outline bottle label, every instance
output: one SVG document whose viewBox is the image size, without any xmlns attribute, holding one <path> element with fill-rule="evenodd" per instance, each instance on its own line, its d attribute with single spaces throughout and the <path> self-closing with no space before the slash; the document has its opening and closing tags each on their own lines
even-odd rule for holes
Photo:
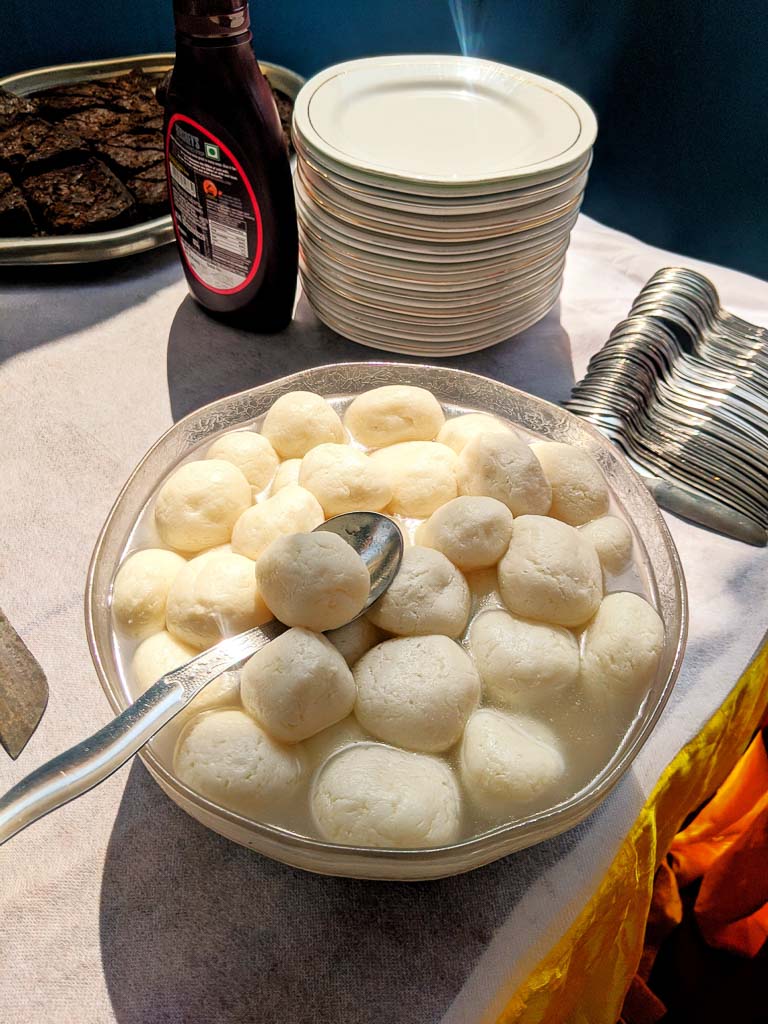
<svg viewBox="0 0 768 1024">
<path fill-rule="evenodd" d="M 225 295 L 239 292 L 249 284 L 257 272 L 263 251 L 263 237 L 260 210 L 251 184 L 238 160 L 224 143 L 194 120 L 181 114 L 174 114 L 169 121 L 166 137 L 166 154 L 172 215 L 180 248 L 191 274 L 211 291 Z"/>
</svg>

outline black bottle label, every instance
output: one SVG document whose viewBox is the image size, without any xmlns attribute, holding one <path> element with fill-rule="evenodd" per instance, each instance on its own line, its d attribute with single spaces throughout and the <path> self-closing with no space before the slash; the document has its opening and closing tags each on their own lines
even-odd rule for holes
<svg viewBox="0 0 768 1024">
<path fill-rule="evenodd" d="M 181 114 L 175 114 L 170 118 L 166 135 L 166 160 L 171 208 L 179 246 L 191 274 L 208 289 L 222 295 L 234 294 L 245 288 L 256 275 L 263 251 L 263 236 L 260 210 L 251 184 L 238 160 L 223 142 L 197 122 Z"/>
</svg>

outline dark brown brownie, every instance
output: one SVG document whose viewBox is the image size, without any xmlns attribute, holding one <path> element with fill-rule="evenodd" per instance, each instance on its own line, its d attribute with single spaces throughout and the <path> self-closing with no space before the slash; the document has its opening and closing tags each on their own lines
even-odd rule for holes
<svg viewBox="0 0 768 1024">
<path fill-rule="evenodd" d="M 124 113 L 156 113 L 157 105 L 149 77 L 140 72 L 111 79 L 102 79 L 52 87 L 35 94 L 43 114 L 53 119 L 60 119 L 76 112 L 96 108 L 105 108 Z"/>
<path fill-rule="evenodd" d="M 37 104 L 32 100 L 26 97 L 18 96 L 0 87 L 0 131 L 7 129 L 23 118 L 34 116 L 37 112 Z"/>
<path fill-rule="evenodd" d="M 132 177 L 163 159 L 163 139 L 159 132 L 136 133 L 132 132 L 115 136 L 107 135 L 106 139 L 94 141 L 94 147 L 99 156 L 105 158 L 121 177 Z"/>
<path fill-rule="evenodd" d="M 166 173 L 164 160 L 127 181 L 126 186 L 136 200 L 142 212 L 152 216 L 160 216 L 169 211 Z"/>
<path fill-rule="evenodd" d="M 0 237 L 6 238 L 31 236 L 34 232 L 35 226 L 27 204 L 20 189 L 16 187 L 8 174 L 0 173 Z"/>
<path fill-rule="evenodd" d="M 135 201 L 120 181 L 102 162 L 91 160 L 84 164 L 53 170 L 26 180 L 23 187 L 28 201 L 47 229 L 53 233 L 97 232 L 119 227 L 128 222 L 135 211 Z"/>
<path fill-rule="evenodd" d="M 135 130 L 147 131 L 162 132 L 164 125 L 164 117 L 161 110 L 157 115 L 141 121 Z"/>
<path fill-rule="evenodd" d="M 80 111 L 69 116 L 59 123 L 59 127 L 69 129 L 76 132 L 89 143 L 113 134 L 121 134 L 134 129 L 138 123 L 135 115 L 120 113 L 104 108 L 99 107 Z"/>
<path fill-rule="evenodd" d="M 46 136 L 41 140 L 20 169 L 21 176 L 25 177 L 39 174 L 52 168 L 71 164 L 82 163 L 90 156 L 87 144 L 79 134 L 59 124 L 51 127 Z"/>
<path fill-rule="evenodd" d="M 272 88 L 273 97 L 274 97 L 286 141 L 288 146 L 289 152 L 293 152 L 293 146 L 291 136 L 291 127 L 294 104 L 293 100 L 279 89 Z"/>
<path fill-rule="evenodd" d="M 115 110 L 130 113 L 134 113 L 143 119 L 149 118 L 157 115 L 159 111 L 159 105 L 154 92 L 154 80 L 142 71 L 135 69 L 127 74 L 108 80 L 110 91 L 109 105 Z"/>
<path fill-rule="evenodd" d="M 51 125 L 44 121 L 37 118 L 26 118 L 0 134 L 0 170 L 15 172 L 26 162 L 27 158 L 37 150 L 51 130 Z"/>
<path fill-rule="evenodd" d="M 155 84 L 155 79 L 145 72 L 138 68 L 133 68 L 129 72 L 117 75 L 111 81 L 121 88 L 131 91 L 152 91 Z"/>
<path fill-rule="evenodd" d="M 110 99 L 113 94 L 112 86 L 108 82 L 96 81 L 85 82 L 56 86 L 35 94 L 41 110 L 45 116 L 55 119 L 59 119 L 81 110 L 92 108 L 110 106 Z"/>
</svg>

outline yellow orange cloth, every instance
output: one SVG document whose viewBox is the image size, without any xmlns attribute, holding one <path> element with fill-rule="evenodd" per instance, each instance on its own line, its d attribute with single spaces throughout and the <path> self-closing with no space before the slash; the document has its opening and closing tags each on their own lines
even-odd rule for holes
<svg viewBox="0 0 768 1024">
<path fill-rule="evenodd" d="M 745 750 L 768 708 L 768 645 L 764 646 L 748 667 L 725 702 L 694 739 L 668 765 L 594 895 L 565 934 L 522 985 L 496 1019 L 499 1024 L 615 1024 L 643 954 L 645 929 L 652 901 L 656 870 L 670 848 L 680 824 L 724 783 Z M 755 897 L 739 893 L 730 902 L 726 920 L 711 918 L 718 933 L 731 939 L 747 927 L 753 944 L 766 923 L 761 910 L 747 924 L 733 914 L 753 911 Z M 758 753 L 754 753 L 747 794 L 734 799 L 735 813 L 752 821 L 758 829 L 766 827 L 762 816 L 749 811 L 759 789 L 762 767 Z M 712 844 L 716 828 L 723 828 L 729 815 L 715 809 L 717 825 L 691 833 L 698 841 L 688 843 L 689 871 L 702 862 L 706 844 Z M 730 848 L 734 856 L 743 856 L 745 866 L 760 860 L 752 843 L 744 851 L 735 838 Z M 663 900 L 663 916 L 678 913 Z M 673 885 L 666 871 L 660 884 Z M 653 1013 L 652 1000 L 646 1000 L 645 1009 Z M 645 995 L 639 985 L 633 995 Z M 643 1020 L 654 1022 L 652 1015 Z"/>
<path fill-rule="evenodd" d="M 747 956 L 755 956 L 768 937 L 768 759 L 763 732 L 757 734 L 748 750 L 721 788 L 687 828 L 677 836 L 670 851 L 672 865 L 681 887 L 701 877 L 702 881 L 695 907 L 696 917 L 703 936 L 709 944 Z"/>
</svg>

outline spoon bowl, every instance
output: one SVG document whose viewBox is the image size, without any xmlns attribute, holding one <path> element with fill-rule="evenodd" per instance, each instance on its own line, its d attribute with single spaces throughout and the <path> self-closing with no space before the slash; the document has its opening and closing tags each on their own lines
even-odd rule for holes
<svg viewBox="0 0 768 1024">
<path fill-rule="evenodd" d="M 371 581 L 368 599 L 358 618 L 386 591 L 397 573 L 402 559 L 404 546 L 402 534 L 396 523 L 383 514 L 371 512 L 352 512 L 338 515 L 318 526 L 313 532 L 330 532 L 339 536 L 358 552 L 368 569 Z"/>
</svg>

